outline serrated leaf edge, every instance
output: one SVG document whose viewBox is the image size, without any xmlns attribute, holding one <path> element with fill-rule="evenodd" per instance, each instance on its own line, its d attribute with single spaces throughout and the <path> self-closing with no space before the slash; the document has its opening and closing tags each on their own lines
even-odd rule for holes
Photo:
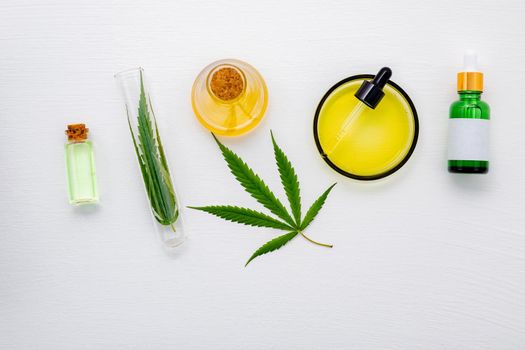
<svg viewBox="0 0 525 350">
<path fill-rule="evenodd" d="M 267 242 L 257 249 L 248 260 L 245 265 L 245 267 L 254 259 L 259 256 L 266 254 L 281 248 L 285 245 L 296 236 L 297 236 L 298 232 L 297 231 L 293 231 L 286 234 L 277 237 Z M 275 246 L 272 244 L 278 244 Z"/>
<path fill-rule="evenodd" d="M 336 184 L 335 182 L 317 198 L 312 204 L 305 215 L 301 223 L 300 231 L 304 231 L 308 226 L 315 218 L 319 212 L 322 208 L 329 194 L 333 188 Z"/>
<path fill-rule="evenodd" d="M 228 221 L 242 224 L 250 226 L 273 228 L 287 231 L 294 230 L 294 228 L 285 223 L 266 214 L 249 208 L 247 208 L 229 205 L 215 205 L 211 206 L 205 206 L 201 207 L 189 206 L 188 208 L 205 212 Z"/>
<path fill-rule="evenodd" d="M 274 155 L 280 178 L 284 190 L 286 195 L 296 224 L 300 227 L 301 221 L 301 207 L 300 186 L 297 175 L 293 166 L 288 158 L 281 148 L 278 145 L 275 139 L 272 131 L 270 131 L 274 151 Z"/>
<path fill-rule="evenodd" d="M 247 163 L 243 161 L 241 157 L 219 141 L 217 137 L 212 132 L 212 135 L 219 147 L 223 156 L 229 167 L 230 171 L 245 190 L 248 193 L 261 204 L 275 215 L 282 219 L 292 227 L 297 228 L 298 226 L 288 212 L 286 208 L 282 203 L 269 188 L 261 177 L 253 171 Z M 241 168 L 241 173 L 237 172 L 233 167 L 233 164 Z M 255 187 L 250 189 L 246 183 L 246 181 L 250 182 Z"/>
</svg>

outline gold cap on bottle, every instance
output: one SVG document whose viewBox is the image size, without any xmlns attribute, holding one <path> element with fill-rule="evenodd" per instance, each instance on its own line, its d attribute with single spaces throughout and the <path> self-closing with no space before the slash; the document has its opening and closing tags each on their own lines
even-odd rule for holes
<svg viewBox="0 0 525 350">
<path fill-rule="evenodd" d="M 464 71 L 457 74 L 457 90 L 460 91 L 470 90 L 475 91 L 483 91 L 483 73 L 479 72 L 468 71 Z"/>
</svg>

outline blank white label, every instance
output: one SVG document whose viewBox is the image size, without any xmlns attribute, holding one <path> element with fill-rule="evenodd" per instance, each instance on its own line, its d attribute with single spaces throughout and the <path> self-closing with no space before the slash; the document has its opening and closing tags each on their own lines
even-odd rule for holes
<svg viewBox="0 0 525 350">
<path fill-rule="evenodd" d="M 489 120 L 483 119 L 461 118 L 449 118 L 448 160 L 479 160 L 488 161 L 489 151 Z"/>
</svg>

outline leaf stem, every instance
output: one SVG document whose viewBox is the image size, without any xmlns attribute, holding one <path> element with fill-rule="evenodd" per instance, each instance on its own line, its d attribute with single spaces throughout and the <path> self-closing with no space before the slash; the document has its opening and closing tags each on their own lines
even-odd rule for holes
<svg viewBox="0 0 525 350">
<path fill-rule="evenodd" d="M 307 240 L 312 243 L 321 246 L 331 248 L 334 246 L 330 244 L 326 244 L 318 242 L 312 239 L 305 235 L 302 231 L 299 231 L 297 232 Z"/>
<path fill-rule="evenodd" d="M 173 224 L 174 223 L 170 223 L 170 226 L 173 232 L 176 232 L 176 230 Z"/>
</svg>

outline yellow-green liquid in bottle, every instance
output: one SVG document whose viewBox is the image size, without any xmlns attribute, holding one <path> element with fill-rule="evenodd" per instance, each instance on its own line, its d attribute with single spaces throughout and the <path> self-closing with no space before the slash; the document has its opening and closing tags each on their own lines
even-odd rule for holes
<svg viewBox="0 0 525 350">
<path fill-rule="evenodd" d="M 69 204 L 77 205 L 94 203 L 98 203 L 98 192 L 96 178 L 95 167 L 92 142 L 87 140 L 76 142 L 70 142 L 65 145 L 65 151 L 68 186 Z"/>
</svg>

